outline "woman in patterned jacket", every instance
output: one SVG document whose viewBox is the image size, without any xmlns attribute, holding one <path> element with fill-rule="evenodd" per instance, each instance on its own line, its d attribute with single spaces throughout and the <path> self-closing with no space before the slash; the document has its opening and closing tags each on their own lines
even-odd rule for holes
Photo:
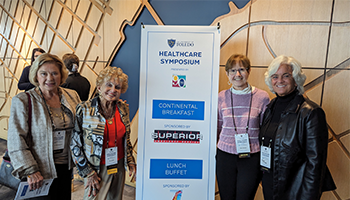
<svg viewBox="0 0 350 200">
<path fill-rule="evenodd" d="M 120 94 L 125 92 L 128 87 L 128 76 L 119 68 L 109 66 L 102 70 L 96 80 L 96 85 L 99 92 L 99 96 L 79 104 L 76 109 L 77 118 L 72 139 L 71 147 L 73 158 L 77 167 L 79 175 L 84 178 L 85 191 L 84 194 L 84 199 L 110 199 L 121 200 L 122 196 L 125 179 L 125 167 L 129 166 L 129 176 L 136 172 L 136 167 L 135 160 L 132 154 L 132 146 L 130 140 L 130 132 L 129 109 L 127 104 L 119 100 Z"/>
</svg>

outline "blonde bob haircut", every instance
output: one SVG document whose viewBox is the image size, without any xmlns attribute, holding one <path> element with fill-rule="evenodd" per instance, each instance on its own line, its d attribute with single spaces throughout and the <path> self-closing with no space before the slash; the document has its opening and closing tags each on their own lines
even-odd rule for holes
<svg viewBox="0 0 350 200">
<path fill-rule="evenodd" d="M 43 53 L 37 58 L 35 60 L 30 68 L 29 76 L 29 80 L 33 85 L 38 86 L 39 86 L 39 84 L 37 78 L 37 73 L 41 66 L 47 63 L 54 64 L 58 67 L 61 75 L 61 81 L 59 85 L 63 84 L 66 80 L 68 76 L 68 71 L 67 71 L 63 62 L 58 56 L 48 53 Z"/>
<path fill-rule="evenodd" d="M 306 75 L 302 72 L 302 67 L 300 63 L 294 58 L 290 56 L 280 55 L 274 59 L 268 67 L 268 68 L 264 75 L 265 75 L 265 82 L 266 84 L 269 88 L 271 92 L 275 93 L 272 86 L 271 80 L 271 76 L 276 73 L 279 68 L 282 64 L 286 64 L 292 68 L 292 74 L 293 78 L 297 85 L 297 89 L 301 95 L 302 94 L 304 93 L 304 84 L 306 79 Z"/>
<path fill-rule="evenodd" d="M 128 75 L 127 75 L 124 73 L 123 73 L 122 69 L 117 67 L 108 66 L 101 71 L 100 72 L 96 80 L 96 86 L 98 87 L 102 86 L 105 82 L 109 81 L 111 78 L 118 79 L 121 84 L 122 84 L 121 93 L 125 93 L 127 91 L 128 87 Z"/>
</svg>

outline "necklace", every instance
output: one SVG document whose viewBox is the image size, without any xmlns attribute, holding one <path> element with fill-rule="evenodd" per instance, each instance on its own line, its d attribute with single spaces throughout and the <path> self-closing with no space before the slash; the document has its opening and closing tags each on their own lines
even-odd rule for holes
<svg viewBox="0 0 350 200">
<path fill-rule="evenodd" d="M 60 109 L 60 113 L 58 115 L 55 111 L 54 113 L 49 105 L 48 108 L 49 106 L 49 110 L 50 114 L 57 118 L 61 119 L 63 121 L 64 120 L 63 111 L 64 110 Z"/>
<path fill-rule="evenodd" d="M 50 107 L 48 106 L 43 94 L 39 86 L 39 91 L 41 95 L 45 105 L 49 113 L 49 115 L 53 129 L 57 128 L 56 127 L 54 124 L 52 116 L 53 116 L 52 113 L 53 113 Z M 65 128 L 66 124 L 65 119 L 63 112 L 65 111 L 63 111 L 63 107 L 61 101 L 61 96 L 62 94 L 60 90 L 58 88 L 58 92 L 59 98 L 61 111 L 60 113 L 62 118 L 61 118 L 63 121 L 63 125 Z M 58 116 L 57 112 L 56 115 Z"/>
<path fill-rule="evenodd" d="M 111 124 L 109 125 L 113 124 L 113 119 L 107 119 L 108 124 Z"/>
</svg>

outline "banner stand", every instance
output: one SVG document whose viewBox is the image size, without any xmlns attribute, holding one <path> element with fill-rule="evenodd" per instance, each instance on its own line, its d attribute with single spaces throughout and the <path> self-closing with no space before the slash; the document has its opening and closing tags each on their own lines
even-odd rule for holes
<svg viewBox="0 0 350 200">
<path fill-rule="evenodd" d="M 136 184 L 136 200 L 167 200 L 191 200 L 195 199 L 210 200 L 215 199 L 215 161 L 217 129 L 217 106 L 220 44 L 220 26 L 163 26 L 141 25 L 140 89 L 139 110 L 137 175 Z"/>
</svg>

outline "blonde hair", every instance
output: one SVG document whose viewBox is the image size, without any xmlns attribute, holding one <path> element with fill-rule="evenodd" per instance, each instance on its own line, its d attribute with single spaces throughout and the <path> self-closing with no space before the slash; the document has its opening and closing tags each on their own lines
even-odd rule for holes
<svg viewBox="0 0 350 200">
<path fill-rule="evenodd" d="M 128 85 L 128 75 L 127 75 L 124 73 L 123 73 L 122 69 L 117 67 L 108 66 L 101 71 L 100 72 L 96 80 L 96 86 L 102 86 L 102 84 L 106 81 L 108 81 L 113 77 L 117 78 L 120 82 L 122 84 L 121 93 L 125 93 L 127 91 Z"/>
<path fill-rule="evenodd" d="M 68 76 L 68 73 L 63 62 L 58 56 L 48 53 L 43 53 L 36 59 L 35 60 L 30 68 L 29 76 L 29 80 L 33 85 L 38 86 L 39 86 L 39 84 L 37 78 L 37 73 L 40 67 L 45 64 L 47 63 L 54 64 L 58 67 L 61 75 L 61 80 L 60 85 L 64 83 L 66 80 Z"/>
<path fill-rule="evenodd" d="M 265 75 L 265 82 L 266 84 L 269 88 L 271 92 L 275 93 L 272 86 L 271 80 L 271 76 L 276 73 L 279 68 L 282 64 L 285 64 L 291 67 L 293 72 L 292 71 L 292 75 L 294 80 L 297 85 L 297 89 L 301 95 L 302 94 L 304 93 L 304 84 L 306 79 L 306 75 L 302 72 L 302 67 L 300 63 L 294 58 L 290 56 L 281 55 L 277 57 L 272 61 L 264 75 Z"/>
</svg>

